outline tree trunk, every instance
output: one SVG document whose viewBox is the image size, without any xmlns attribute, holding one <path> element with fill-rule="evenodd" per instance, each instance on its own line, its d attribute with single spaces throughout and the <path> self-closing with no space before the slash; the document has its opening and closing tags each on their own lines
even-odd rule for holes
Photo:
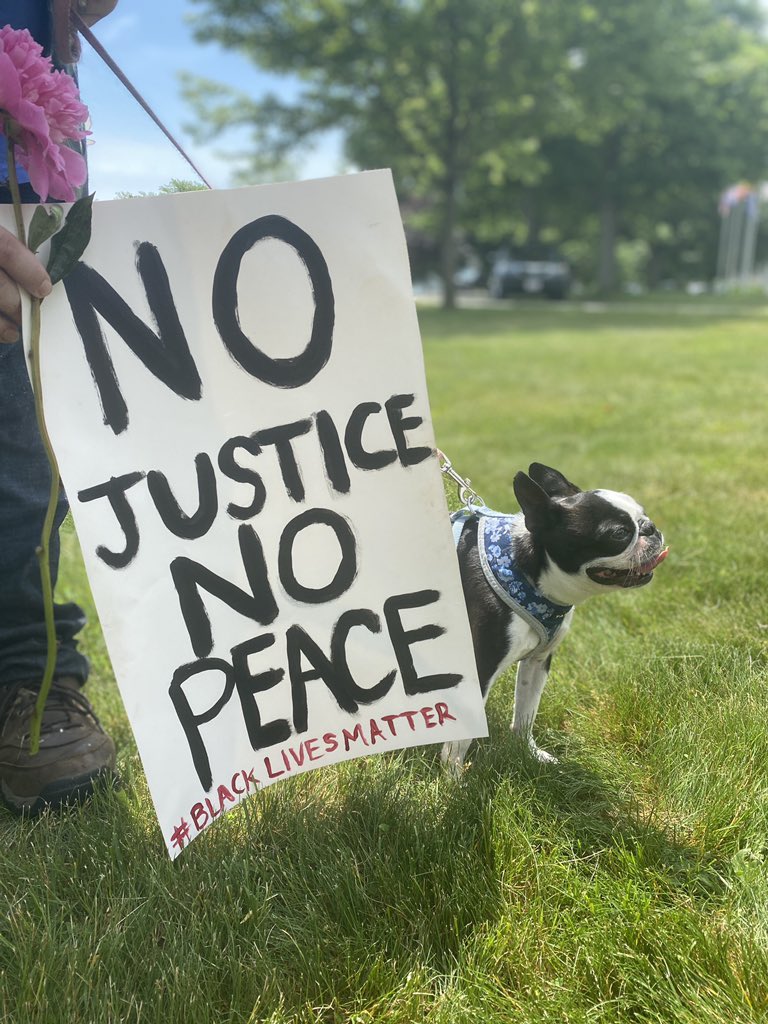
<svg viewBox="0 0 768 1024">
<path fill-rule="evenodd" d="M 460 110 L 459 67 L 459 46 L 462 33 L 462 0 L 452 0 L 444 10 L 447 61 L 443 68 L 447 105 L 444 133 L 445 146 L 444 151 L 445 172 L 443 182 L 443 218 L 440 235 L 440 270 L 443 288 L 443 309 L 454 309 L 456 305 L 456 293 L 455 278 L 457 257 L 458 201 L 461 174 L 459 158 L 460 132 L 459 125 Z"/>
<path fill-rule="evenodd" d="M 619 279 L 616 252 L 618 229 L 620 189 L 618 180 L 622 145 L 622 129 L 615 129 L 605 139 L 601 148 L 601 159 L 602 167 L 599 214 L 600 228 L 598 274 L 598 290 L 601 295 L 610 295 L 617 290 Z"/>
<path fill-rule="evenodd" d="M 538 193 L 533 189 L 526 189 L 523 196 L 522 206 L 523 214 L 527 222 L 526 245 L 533 247 L 536 246 L 539 240 L 540 224 Z"/>
<path fill-rule="evenodd" d="M 646 265 L 645 282 L 649 290 L 653 291 L 657 289 L 660 281 L 660 254 L 656 246 L 651 245 L 648 260 Z"/>
<path fill-rule="evenodd" d="M 617 228 L 617 204 L 614 196 L 609 194 L 603 197 L 600 209 L 600 230 L 598 276 L 598 289 L 601 295 L 607 295 L 615 292 L 618 284 L 618 272 L 616 256 Z"/>
<path fill-rule="evenodd" d="M 455 280 L 457 249 L 457 208 L 455 183 L 449 182 L 445 198 L 445 208 L 440 241 L 440 270 L 443 292 L 443 309 L 454 309 L 456 305 L 456 291 Z"/>
</svg>

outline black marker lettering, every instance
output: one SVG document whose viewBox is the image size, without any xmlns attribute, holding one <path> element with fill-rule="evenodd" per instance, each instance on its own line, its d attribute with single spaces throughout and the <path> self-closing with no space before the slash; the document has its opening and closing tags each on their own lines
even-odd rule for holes
<svg viewBox="0 0 768 1024">
<path fill-rule="evenodd" d="M 114 569 L 124 568 L 131 562 L 138 552 L 140 540 L 135 514 L 126 496 L 126 491 L 146 475 L 142 472 L 134 472 L 117 477 L 113 477 L 107 482 L 78 492 L 78 499 L 82 502 L 88 502 L 101 497 L 107 497 L 125 537 L 125 546 L 122 552 L 114 552 L 102 545 L 97 546 L 96 553 L 107 565 Z"/>
<path fill-rule="evenodd" d="M 343 675 L 338 673 L 333 665 L 310 636 L 299 625 L 293 624 L 286 632 L 286 639 L 288 668 L 292 691 L 294 728 L 298 734 L 304 732 L 308 729 L 308 720 L 306 682 L 321 679 L 333 695 L 339 707 L 350 713 L 355 713 L 359 707 L 348 689 L 347 682 Z M 306 670 L 302 669 L 302 656 L 306 657 L 312 667 Z"/>
<path fill-rule="evenodd" d="M 183 617 L 195 655 L 200 659 L 209 655 L 213 647 L 213 637 L 209 618 L 200 591 L 202 589 L 227 604 L 232 610 L 263 625 L 267 625 L 276 619 L 278 609 L 269 582 L 261 541 L 249 524 L 242 524 L 238 530 L 241 557 L 250 588 L 249 593 L 200 564 L 185 556 L 179 556 L 171 562 L 170 569 Z"/>
<path fill-rule="evenodd" d="M 412 630 L 405 630 L 400 617 L 401 610 L 421 607 L 437 602 L 440 596 L 439 592 L 432 590 L 424 590 L 417 592 L 389 597 L 384 604 L 384 614 L 401 673 L 404 689 L 409 696 L 438 689 L 446 689 L 457 685 L 464 678 L 458 674 L 436 674 L 419 677 L 415 668 L 410 646 L 416 643 L 434 639 L 444 634 L 444 628 L 435 624 L 427 624 Z"/>
<path fill-rule="evenodd" d="M 379 633 L 381 629 L 380 617 L 370 610 L 362 609 L 347 611 L 340 616 L 333 630 L 331 645 L 331 655 L 335 670 L 344 677 L 348 690 L 360 704 L 370 704 L 380 699 L 391 689 L 396 677 L 396 669 L 391 671 L 373 686 L 367 689 L 358 685 L 350 672 L 346 655 L 346 642 L 352 628 L 361 626 L 373 633 Z"/>
<path fill-rule="evenodd" d="M 345 446 L 350 459 L 355 466 L 364 470 L 375 470 L 380 469 L 394 462 L 397 458 L 397 452 L 393 450 L 381 450 L 377 452 L 369 452 L 364 449 L 362 443 L 362 433 L 368 418 L 372 415 L 382 411 L 381 405 L 374 402 L 364 402 L 355 408 L 349 418 L 345 432 Z"/>
<path fill-rule="evenodd" d="M 261 452 L 261 448 L 252 437 L 236 436 L 224 443 L 219 451 L 218 464 L 221 471 L 228 477 L 238 483 L 247 483 L 253 487 L 254 494 L 250 505 L 245 506 L 229 503 L 227 507 L 227 512 L 233 519 L 246 520 L 260 513 L 263 509 L 266 497 L 266 489 L 260 474 L 255 471 L 239 465 L 235 458 L 236 449 L 242 449 L 254 456 L 258 456 Z"/>
<path fill-rule="evenodd" d="M 335 424 L 327 411 L 323 410 L 315 414 L 316 428 L 324 463 L 326 476 L 333 489 L 338 493 L 348 493 L 350 489 L 350 479 L 345 460 L 344 453 Z"/>
<path fill-rule="evenodd" d="M 351 526 L 344 517 L 329 509 L 315 508 L 301 513 L 288 523 L 281 535 L 278 556 L 278 571 L 281 582 L 287 594 L 295 600 L 310 604 L 324 603 L 340 596 L 350 587 L 357 573 L 356 545 Z M 318 524 L 327 525 L 335 533 L 341 555 L 338 567 L 332 580 L 323 587 L 315 588 L 307 587 L 298 582 L 295 571 L 293 549 L 296 538 L 303 529 Z"/>
<path fill-rule="evenodd" d="M 335 315 L 333 289 L 327 265 L 320 249 L 309 235 L 290 221 L 278 215 L 268 215 L 260 218 L 239 229 L 225 247 L 219 259 L 214 277 L 212 296 L 213 317 L 218 331 L 231 356 L 247 372 L 265 382 L 279 388 L 293 388 L 301 386 L 313 379 L 327 363 L 331 353 Z M 266 239 L 274 239 L 285 243 L 295 249 L 308 274 L 315 306 L 310 338 L 304 350 L 296 356 L 273 359 L 255 345 L 243 332 L 239 323 L 237 288 L 242 258 L 253 246 Z"/>
<path fill-rule="evenodd" d="M 205 535 L 212 526 L 218 510 L 218 502 L 216 481 L 210 457 L 205 453 L 198 453 L 194 459 L 197 477 L 198 495 L 198 508 L 191 516 L 182 511 L 171 490 L 166 475 L 153 469 L 147 473 L 147 486 L 156 508 L 165 527 L 176 536 L 187 539 L 196 539 Z"/>
<path fill-rule="evenodd" d="M 394 395 L 384 403 L 401 464 L 405 467 L 415 465 L 423 461 L 433 453 L 429 447 L 419 447 L 409 448 L 405 436 L 406 431 L 412 430 L 423 424 L 423 419 L 419 416 L 403 417 L 401 411 L 414 403 L 414 394 Z"/>
<path fill-rule="evenodd" d="M 128 409 L 122 394 L 113 363 L 96 312 L 104 318 L 151 373 L 181 398 L 199 400 L 202 392 L 201 381 L 178 317 L 163 262 L 156 248 L 147 241 L 137 247 L 137 270 L 142 280 L 151 312 L 157 325 L 158 335 L 135 315 L 126 302 L 98 272 L 81 262 L 64 278 L 65 290 L 99 396 L 105 422 L 117 435 L 125 430 L 129 422 Z"/>
<path fill-rule="evenodd" d="M 275 639 L 274 634 L 266 633 L 233 647 L 231 653 L 236 685 L 250 742 L 254 750 L 265 748 L 284 741 L 291 735 L 291 725 L 287 719 L 279 719 L 263 724 L 258 707 L 254 699 L 254 694 L 266 691 L 279 683 L 284 677 L 284 669 L 273 668 L 254 674 L 249 669 L 249 656 L 260 652 L 274 645 Z"/>
<path fill-rule="evenodd" d="M 253 436 L 260 445 L 274 445 L 277 455 L 282 476 L 288 495 L 296 502 L 304 501 L 305 493 L 300 471 L 291 444 L 292 440 L 309 432 L 312 422 L 307 419 L 257 431 Z"/>
<path fill-rule="evenodd" d="M 174 673 L 169 690 L 169 695 L 188 742 L 193 762 L 201 784 L 207 793 L 212 788 L 212 772 L 206 748 L 201 736 L 199 727 L 215 719 L 232 696 L 236 684 L 232 667 L 225 660 L 214 658 L 206 658 L 201 660 L 180 666 Z M 207 710 L 199 715 L 195 715 L 183 689 L 183 684 L 191 677 L 208 671 L 220 671 L 224 677 L 224 687 L 218 700 Z"/>
</svg>

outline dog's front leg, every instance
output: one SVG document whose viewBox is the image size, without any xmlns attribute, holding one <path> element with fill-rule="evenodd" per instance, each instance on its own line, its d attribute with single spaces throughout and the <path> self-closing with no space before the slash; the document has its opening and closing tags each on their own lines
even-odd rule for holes
<svg viewBox="0 0 768 1024">
<path fill-rule="evenodd" d="M 525 659 L 519 662 L 516 679 L 514 713 L 511 729 L 515 735 L 526 741 L 531 754 L 542 763 L 557 763 L 557 759 L 536 745 L 533 736 L 533 724 L 537 714 L 542 693 L 547 680 L 551 661 L 551 655 L 544 661 Z"/>
<path fill-rule="evenodd" d="M 464 760 L 467 752 L 471 744 L 472 740 L 466 739 L 464 740 L 455 740 L 444 743 L 441 752 L 441 761 L 445 770 L 456 779 L 461 778 L 464 767 Z"/>
</svg>

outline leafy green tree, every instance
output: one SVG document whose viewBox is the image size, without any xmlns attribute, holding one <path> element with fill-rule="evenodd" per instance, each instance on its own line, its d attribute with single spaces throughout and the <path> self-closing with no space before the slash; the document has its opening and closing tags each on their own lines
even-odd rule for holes
<svg viewBox="0 0 768 1024">
<path fill-rule="evenodd" d="M 271 95 L 259 102 L 198 82 L 188 89 L 204 131 L 217 133 L 229 127 L 249 125 L 253 132 L 257 171 L 263 172 L 265 160 L 284 161 L 298 146 L 329 128 L 342 129 L 348 158 L 360 167 L 392 166 L 400 195 L 418 209 L 422 225 L 438 239 L 445 304 L 453 305 L 457 241 L 473 217 L 473 195 L 498 189 L 510 178 L 535 181 L 544 168 L 540 155 L 542 127 L 567 119 L 566 19 L 558 3 L 530 0 L 402 0 L 194 0 L 202 9 L 197 24 L 197 38 L 216 40 L 247 55 L 262 68 L 297 75 L 302 85 L 295 97 Z"/>
<path fill-rule="evenodd" d="M 732 180 L 761 177 L 765 172 L 765 144 L 768 110 L 768 47 L 760 29 L 765 20 L 758 3 L 709 0 L 667 0 L 663 2 L 615 4 L 610 0 L 594 0 L 574 6 L 578 14 L 571 24 L 570 48 L 572 120 L 565 133 L 552 126 L 540 148 L 547 170 L 532 190 L 517 184 L 514 201 L 524 210 L 531 235 L 549 231 L 564 239 L 595 235 L 594 273 L 600 290 L 609 294 L 618 284 L 617 248 L 621 238 L 645 244 L 650 284 L 682 267 L 690 275 L 711 276 L 717 235 L 716 203 L 719 192 Z"/>
<path fill-rule="evenodd" d="M 186 179 L 172 178 L 168 183 L 160 186 L 157 192 L 147 191 L 142 191 L 138 193 L 125 192 L 118 192 L 115 197 L 119 199 L 136 198 L 140 198 L 184 192 L 207 190 L 208 186 L 196 181 Z"/>
<path fill-rule="evenodd" d="M 513 238 L 559 240 L 575 253 L 605 293 L 619 284 L 618 243 L 645 253 L 650 280 L 668 275 L 673 263 L 685 262 L 690 273 L 710 274 L 717 231 L 715 208 L 718 192 L 732 180 L 763 176 L 768 103 L 768 49 L 760 0 L 472 0 L 229 0 L 192 0 L 198 7 L 197 36 L 237 49 L 266 70 L 293 75 L 300 85 L 257 102 L 209 82 L 187 81 L 201 137 L 248 125 L 254 135 L 250 174 L 284 173 L 297 148 L 329 129 L 342 130 L 348 160 L 360 167 L 392 166 L 407 223 L 416 237 L 436 240 L 446 305 L 453 305 L 458 240 L 468 237 L 487 248 Z"/>
</svg>

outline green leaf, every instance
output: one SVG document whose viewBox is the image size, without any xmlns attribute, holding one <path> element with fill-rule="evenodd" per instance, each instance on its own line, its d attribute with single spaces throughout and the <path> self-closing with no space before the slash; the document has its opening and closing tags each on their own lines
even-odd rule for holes
<svg viewBox="0 0 768 1024">
<path fill-rule="evenodd" d="M 28 239 L 28 247 L 35 253 L 44 242 L 58 231 L 61 226 L 63 217 L 63 208 L 59 205 L 53 205 L 48 209 L 40 204 L 36 209 L 29 226 Z"/>
<path fill-rule="evenodd" d="M 91 231 L 92 206 L 94 193 L 76 201 L 69 211 L 63 228 L 53 237 L 47 270 L 53 284 L 64 278 L 73 268 L 82 255 L 90 239 Z"/>
</svg>

